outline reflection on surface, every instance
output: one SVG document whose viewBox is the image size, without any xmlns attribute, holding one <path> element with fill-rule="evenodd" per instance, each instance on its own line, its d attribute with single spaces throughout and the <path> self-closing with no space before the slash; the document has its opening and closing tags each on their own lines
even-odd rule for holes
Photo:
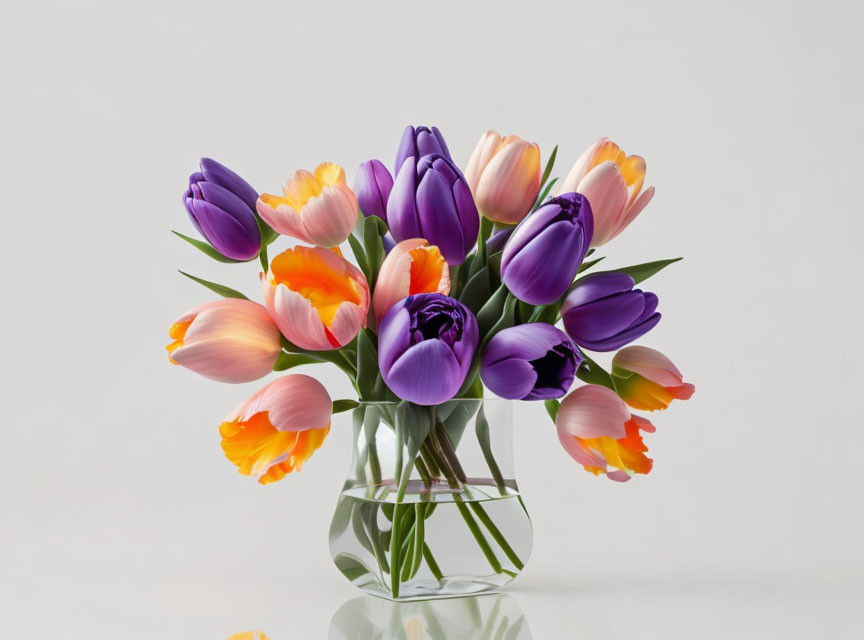
<svg viewBox="0 0 864 640">
<path fill-rule="evenodd" d="M 524 615 L 515 599 L 502 593 L 482 596 L 411 602 L 394 602 L 367 595 L 350 600 L 343 604 L 333 617 L 330 625 L 329 640 L 531 640 L 532 636 Z"/>
<path fill-rule="evenodd" d="M 259 631 L 253 631 L 251 632 L 245 632 L 236 634 L 231 636 L 228 640 L 269 640 L 269 638 L 263 633 Z"/>
</svg>

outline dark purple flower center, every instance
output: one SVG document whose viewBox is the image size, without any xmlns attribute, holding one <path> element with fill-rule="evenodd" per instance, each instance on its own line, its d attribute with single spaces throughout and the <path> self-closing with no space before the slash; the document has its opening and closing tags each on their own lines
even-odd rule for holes
<svg viewBox="0 0 864 640">
<path fill-rule="evenodd" d="M 562 342 L 551 349 L 543 357 L 529 362 L 537 374 L 537 380 L 534 386 L 535 390 L 548 389 L 555 390 L 559 389 L 565 384 L 572 380 L 575 371 L 576 353 L 570 344 Z"/>
<path fill-rule="evenodd" d="M 573 193 L 569 193 L 549 199 L 544 205 L 557 205 L 560 209 L 559 213 L 547 223 L 547 226 L 560 221 L 564 221 L 573 222 L 577 220 L 583 204 L 585 200 L 581 194 Z"/>
<path fill-rule="evenodd" d="M 409 298 L 407 309 L 410 315 L 410 333 L 412 345 L 431 339 L 439 339 L 451 347 L 461 340 L 465 323 L 464 309 L 459 305 L 448 301 L 452 300 L 436 294 L 413 296 Z"/>
</svg>

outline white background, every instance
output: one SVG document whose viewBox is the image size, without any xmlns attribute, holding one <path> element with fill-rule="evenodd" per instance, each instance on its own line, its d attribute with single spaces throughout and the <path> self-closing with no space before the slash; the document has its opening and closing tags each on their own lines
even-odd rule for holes
<svg viewBox="0 0 864 640">
<path fill-rule="evenodd" d="M 376 156 L 391 164 L 404 125 L 437 123 L 463 168 L 479 135 L 489 127 L 538 141 L 545 156 L 560 143 L 558 176 L 601 134 L 646 157 L 656 199 L 608 250 L 610 265 L 683 255 L 687 258 L 644 285 L 659 294 L 664 319 L 642 342 L 668 353 L 698 389 L 693 399 L 652 417 L 659 430 L 647 439 L 656 470 L 623 486 L 589 475 L 565 455 L 540 404 L 518 406 L 517 473 L 535 524 L 535 551 L 528 568 L 510 590 L 538 638 L 857 637 L 861 627 L 862 554 L 861 287 L 862 4 L 851 2 L 356 2 L 352 3 L 10 2 L 0 4 L 0 257 L 3 420 L 0 445 L 0 636 L 6 638 L 221 638 L 258 627 L 277 640 L 326 637 L 330 616 L 356 592 L 329 562 L 326 533 L 350 455 L 347 420 L 338 419 L 327 442 L 300 473 L 268 488 L 235 474 L 220 452 L 216 426 L 227 412 L 263 383 L 226 387 L 166 362 L 167 327 L 187 308 L 213 296 L 175 272 L 176 267 L 256 293 L 257 265 L 226 266 L 211 262 L 169 233 L 192 231 L 179 198 L 199 156 L 211 155 L 240 172 L 260 191 L 274 192 L 292 172 L 329 159 L 344 164 L 352 182 L 358 162 Z M 350 388 L 333 369 L 308 369 L 322 378 L 334 397 L 348 397 Z"/>
</svg>

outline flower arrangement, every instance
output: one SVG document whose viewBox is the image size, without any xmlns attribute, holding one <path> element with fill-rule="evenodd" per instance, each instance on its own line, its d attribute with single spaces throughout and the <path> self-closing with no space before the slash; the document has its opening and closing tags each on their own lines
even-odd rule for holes
<svg viewBox="0 0 864 640">
<path fill-rule="evenodd" d="M 346 373 L 358 398 L 333 401 L 321 383 L 306 374 L 284 374 L 241 403 L 219 426 L 223 452 L 239 471 L 267 485 L 300 468 L 326 440 L 333 414 L 376 401 L 420 411 L 460 399 L 483 398 L 485 388 L 502 399 L 544 401 L 564 450 L 589 472 L 622 482 L 652 469 L 641 434 L 655 431 L 651 421 L 630 411 L 655 411 L 691 396 L 694 390 L 667 356 L 646 346 L 626 346 L 649 332 L 660 320 L 657 295 L 636 287 L 679 258 L 599 271 L 597 251 L 621 233 L 652 200 L 654 187 L 643 190 L 646 166 L 642 157 L 627 154 L 605 137 L 586 149 L 561 183 L 552 178 L 557 146 L 542 167 L 539 145 L 490 131 L 482 135 L 463 173 L 453 160 L 438 128 L 406 127 L 391 173 L 381 160 L 369 160 L 360 166 L 351 189 L 341 166 L 328 162 L 289 177 L 280 194 L 259 193 L 229 168 L 205 157 L 190 178 L 183 202 L 202 240 L 174 233 L 220 263 L 261 262 L 259 304 L 233 289 L 186 274 L 224 298 L 190 308 L 170 328 L 169 360 L 208 378 L 229 383 L 247 382 L 303 365 L 328 362 Z M 412 450 L 426 481 L 437 471 L 458 481 L 458 460 L 433 454 L 455 448 L 430 420 Z M 269 259 L 267 250 L 281 234 L 300 242 Z M 588 353 L 615 351 L 610 370 L 603 369 Z M 396 474 L 392 482 L 401 495 L 407 479 Z M 428 516 L 417 513 L 412 531 Z M 587 383 L 570 391 L 576 377 Z M 342 253 L 346 241 L 354 262 Z"/>
</svg>

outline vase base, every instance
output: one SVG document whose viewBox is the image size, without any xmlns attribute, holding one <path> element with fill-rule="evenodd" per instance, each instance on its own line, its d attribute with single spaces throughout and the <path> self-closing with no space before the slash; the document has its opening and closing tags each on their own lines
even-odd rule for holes
<svg viewBox="0 0 864 640">
<path fill-rule="evenodd" d="M 398 597 L 394 597 L 392 592 L 379 588 L 368 586 L 360 587 L 367 593 L 378 598 L 394 602 L 405 602 L 465 597 L 500 593 L 504 584 L 495 583 L 491 578 L 489 582 L 471 578 L 449 577 L 438 581 L 431 580 L 401 585 L 401 590 Z"/>
</svg>

